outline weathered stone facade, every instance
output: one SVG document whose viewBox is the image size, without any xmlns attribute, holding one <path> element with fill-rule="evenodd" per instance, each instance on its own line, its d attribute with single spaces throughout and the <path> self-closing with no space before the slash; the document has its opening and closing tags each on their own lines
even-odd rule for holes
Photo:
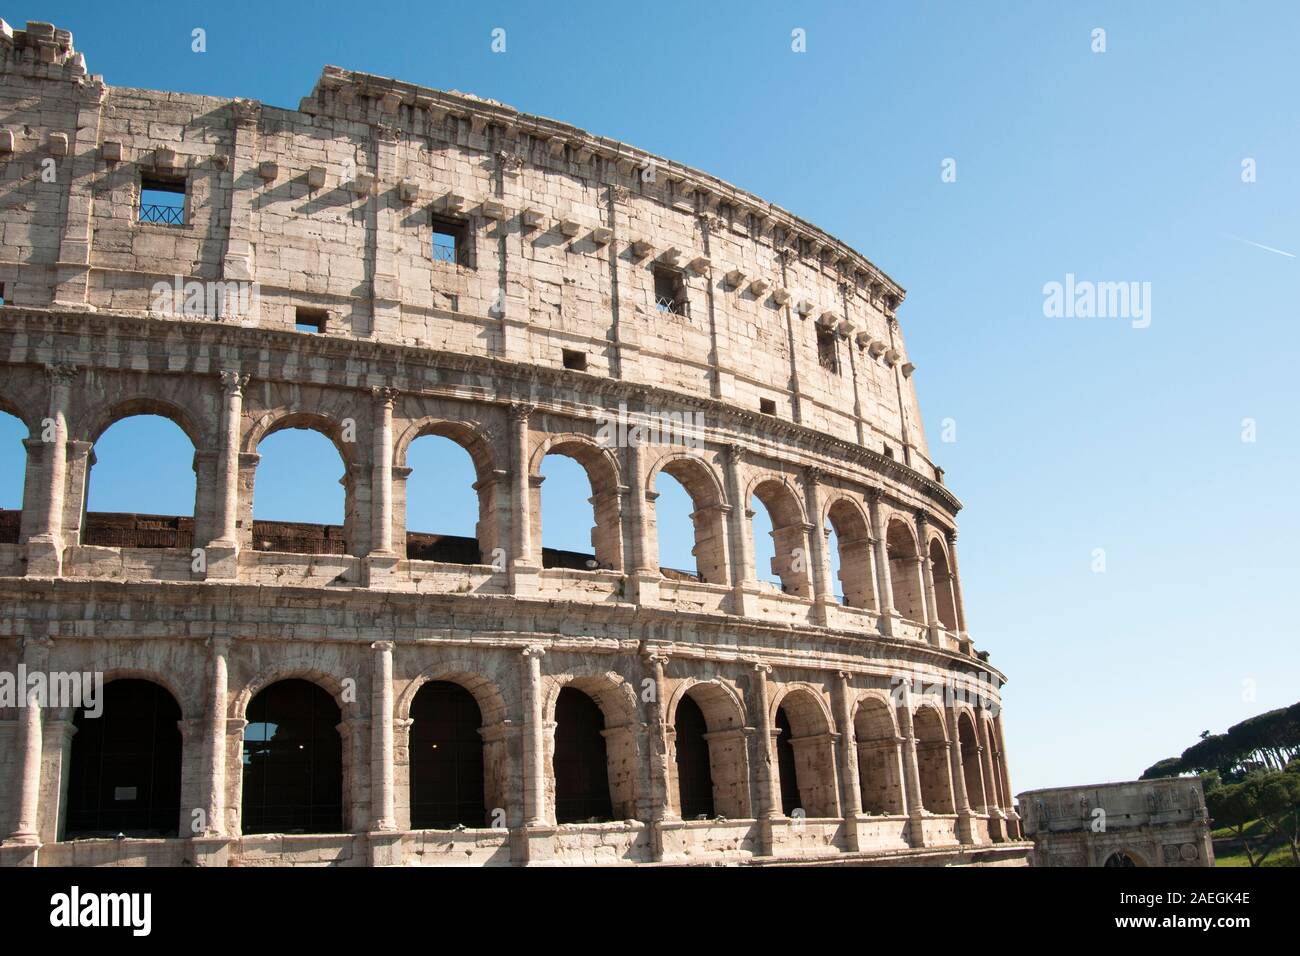
<svg viewBox="0 0 1300 956">
<path fill-rule="evenodd" d="M 1201 780 L 1193 776 L 1026 791 L 1017 797 L 1025 835 L 1033 840 L 1032 865 L 1085 867 L 1124 866 L 1205 867 L 1214 865 L 1213 847 Z"/>
<path fill-rule="evenodd" d="M 0 552 L 0 670 L 96 671 L 160 684 L 179 707 L 182 746 L 178 836 L 155 839 L 65 840 L 69 765 L 76 735 L 70 707 L 0 709 L 0 858 L 9 863 L 308 864 L 745 861 L 1023 862 L 998 709 L 1003 678 L 975 650 L 964 621 L 955 547 L 957 502 L 929 457 L 896 313 L 904 291 L 863 257 L 809 224 L 722 181 L 622 144 L 484 100 L 328 67 L 298 111 L 190 95 L 111 88 L 88 73 L 67 32 L 32 23 L 0 35 L 0 283 L 0 407 L 30 428 L 22 515 Z M 247 834 L 241 814 L 248 706 L 263 689 L 290 677 L 307 679 L 330 693 L 341 716 L 343 818 L 339 833 Z M 84 505 L 95 440 L 116 420 L 143 412 L 171 418 L 195 445 L 196 510 L 168 547 L 94 545 Z M 260 441 L 278 429 L 307 427 L 329 436 L 343 461 L 346 511 L 337 554 L 266 550 L 251 521 Z M 481 714 L 483 794 L 493 825 L 411 829 L 412 703 L 435 680 L 467 689 Z M 448 436 L 470 453 L 478 478 L 477 564 L 419 560 L 404 548 L 406 449 L 423 434 Z M 593 699 L 602 714 L 610 812 L 604 822 L 556 822 L 557 701 L 566 687 Z M 576 458 L 593 484 L 592 570 L 558 566 L 541 551 L 541 462 L 548 453 Z M 658 567 L 654 487 L 661 470 L 680 480 L 693 500 L 699 575 L 666 575 Z M 686 700 L 703 715 L 713 813 L 682 820 L 678 713 Z M 703 446 L 600 441 L 602 423 L 624 405 L 633 423 L 679 412 L 704 418 Z M 756 496 L 772 515 L 781 589 L 758 583 L 748 504 Z M 185 195 L 182 222 L 145 222 L 141 191 L 159 182 Z M 160 308 L 162 292 L 186 282 L 221 291 L 214 309 Z M 827 528 L 840 543 L 842 603 L 831 580 Z M 435 253 L 435 230 L 453 236 L 454 255 Z M 784 801 L 778 754 L 789 757 Z"/>
</svg>

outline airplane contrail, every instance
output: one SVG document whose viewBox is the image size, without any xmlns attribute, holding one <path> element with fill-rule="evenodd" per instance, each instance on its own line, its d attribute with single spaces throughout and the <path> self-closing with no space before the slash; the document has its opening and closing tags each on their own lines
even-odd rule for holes
<svg viewBox="0 0 1300 956">
<path fill-rule="evenodd" d="M 1254 246 L 1261 249 L 1291 258 L 1296 258 L 1295 254 L 1259 243 L 1251 240 L 1225 234 L 1227 238 Z"/>
</svg>

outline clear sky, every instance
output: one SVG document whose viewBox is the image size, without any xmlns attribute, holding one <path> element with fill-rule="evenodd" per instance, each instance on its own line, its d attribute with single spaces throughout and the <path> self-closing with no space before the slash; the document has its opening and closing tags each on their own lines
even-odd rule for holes
<svg viewBox="0 0 1300 956">
<path fill-rule="evenodd" d="M 4 15 L 15 25 L 37 18 L 71 30 L 91 69 L 113 85 L 247 97 L 293 108 L 328 63 L 501 100 L 687 162 L 777 202 L 858 248 L 910 291 L 900 313 L 934 456 L 961 500 L 959 554 L 968 621 L 977 643 L 1008 676 L 1006 723 L 1014 789 L 1128 779 L 1209 731 L 1298 699 L 1296 474 L 1300 463 L 1297 308 L 1300 244 L 1300 106 L 1296 46 L 1300 9 L 1290 3 L 919 3 L 391 4 L 375 0 L 362 6 L 318 4 L 12 4 Z M 155 510 L 193 493 L 188 447 L 143 424 L 104 436 L 91 504 L 104 510 Z M 316 484 L 293 486 L 322 455 L 304 433 L 283 433 L 259 476 L 258 517 L 339 520 L 338 459 L 326 463 Z M 1044 284 L 1078 280 L 1150 283 L 1149 320 L 1045 317 Z M 472 533 L 467 460 L 437 476 L 415 463 L 419 530 Z M 548 545 L 587 549 L 584 518 L 546 512 Z M 665 565 L 688 566 L 685 522 L 667 529 Z M 13 508 L 22 476 L 7 464 L 0 475 L 0 506 Z M 207 53 L 191 52 L 192 29 L 206 29 Z M 506 52 L 491 53 L 491 30 L 505 29 Z M 0 425 L 6 449 L 19 435 L 11 420 Z M 806 52 L 791 51 L 794 29 L 806 30 Z M 944 160 L 955 160 L 956 181 L 943 182 Z M 1105 29 L 1105 52 L 1095 52 L 1094 29 Z M 547 490 L 574 478 L 554 469 Z"/>
</svg>

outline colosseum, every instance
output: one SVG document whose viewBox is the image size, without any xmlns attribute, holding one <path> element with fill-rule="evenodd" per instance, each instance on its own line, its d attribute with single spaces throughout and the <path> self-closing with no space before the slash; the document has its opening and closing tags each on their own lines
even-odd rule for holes
<svg viewBox="0 0 1300 956">
<path fill-rule="evenodd" d="M 1024 864 L 1029 852 L 1012 799 L 1000 710 L 1001 675 L 966 630 L 956 548 L 958 502 L 929 456 L 897 314 L 905 291 L 865 257 L 797 216 L 696 169 L 498 102 L 327 66 L 296 110 L 245 100 L 108 87 L 53 24 L 0 24 L 0 299 L 0 405 L 26 432 L 22 508 L 0 513 L 0 854 L 4 865 L 332 865 L 681 863 Z M 88 512 L 96 443 L 113 423 L 138 415 L 165 416 L 192 441 L 195 500 L 190 516 Z M 341 526 L 254 521 L 260 442 L 286 428 L 318 431 L 338 450 L 346 505 Z M 408 448 L 427 434 L 449 439 L 473 466 L 478 512 L 474 538 L 407 530 Z M 542 463 L 547 455 L 574 460 L 591 482 L 589 554 L 542 548 Z M 655 489 L 672 479 L 690 495 L 696 569 L 660 568 Z M 770 515 L 775 586 L 758 574 L 753 518 Z"/>
</svg>

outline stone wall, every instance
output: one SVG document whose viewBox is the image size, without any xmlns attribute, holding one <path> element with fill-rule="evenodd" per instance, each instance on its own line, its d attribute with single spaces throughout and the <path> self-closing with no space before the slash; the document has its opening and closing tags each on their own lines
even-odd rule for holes
<svg viewBox="0 0 1300 956">
<path fill-rule="evenodd" d="M 1088 786 L 1028 791 L 1017 796 L 1026 836 L 1034 841 L 1033 866 L 1214 866 L 1214 859 L 1209 820 L 1200 779 L 1179 777 Z"/>
<path fill-rule="evenodd" d="M 699 171 L 504 105 L 328 67 L 299 109 L 105 86 L 60 30 L 35 24 L 0 28 L 0 283 L 0 408 L 28 426 L 25 493 L 15 533 L 0 535 L 0 670 L 89 670 L 152 681 L 169 691 L 182 712 L 182 803 L 177 838 L 115 847 L 64 839 L 75 707 L 0 709 L 0 862 L 195 862 L 214 865 L 798 860 L 994 862 L 1023 859 L 998 713 L 1003 676 L 976 650 L 964 619 L 955 546 L 957 502 L 928 457 L 896 314 L 903 291 L 864 257 L 794 216 Z M 241 760 L 249 704 L 264 687 L 298 677 L 327 690 L 341 712 L 343 834 L 243 834 Z M 496 823 L 462 832 L 410 829 L 410 704 L 428 681 L 451 681 L 472 693 L 483 719 L 484 794 Z M 96 439 L 114 422 L 139 413 L 169 417 L 194 444 L 194 514 L 168 518 L 175 540 L 149 537 L 136 522 L 85 512 Z M 314 428 L 334 443 L 346 499 L 343 525 L 270 528 L 252 519 L 260 440 L 283 428 Z M 451 438 L 474 462 L 479 509 L 475 539 L 406 549 L 406 450 L 427 433 Z M 555 705 L 563 688 L 580 690 L 600 706 L 614 820 L 556 824 Z M 560 554 L 541 547 L 542 462 L 550 454 L 576 459 L 592 482 L 591 555 Z M 716 820 L 680 820 L 675 712 L 686 694 L 703 712 Z M 654 504 L 660 471 L 680 480 L 693 502 L 698 574 L 659 568 Z M 758 583 L 749 503 L 757 497 L 772 514 L 781 588 Z M 184 189 L 183 223 L 142 222 L 141 190 L 161 183 Z M 610 421 L 650 427 L 670 414 L 698 423 L 693 443 L 662 435 L 607 441 Z M 782 812 L 779 720 L 789 719 L 800 808 Z M 655 269 L 669 270 L 687 302 L 656 305 Z M 458 229 L 458 256 L 435 254 L 434 228 Z M 841 581 L 830 580 L 829 528 L 841 547 Z"/>
</svg>

